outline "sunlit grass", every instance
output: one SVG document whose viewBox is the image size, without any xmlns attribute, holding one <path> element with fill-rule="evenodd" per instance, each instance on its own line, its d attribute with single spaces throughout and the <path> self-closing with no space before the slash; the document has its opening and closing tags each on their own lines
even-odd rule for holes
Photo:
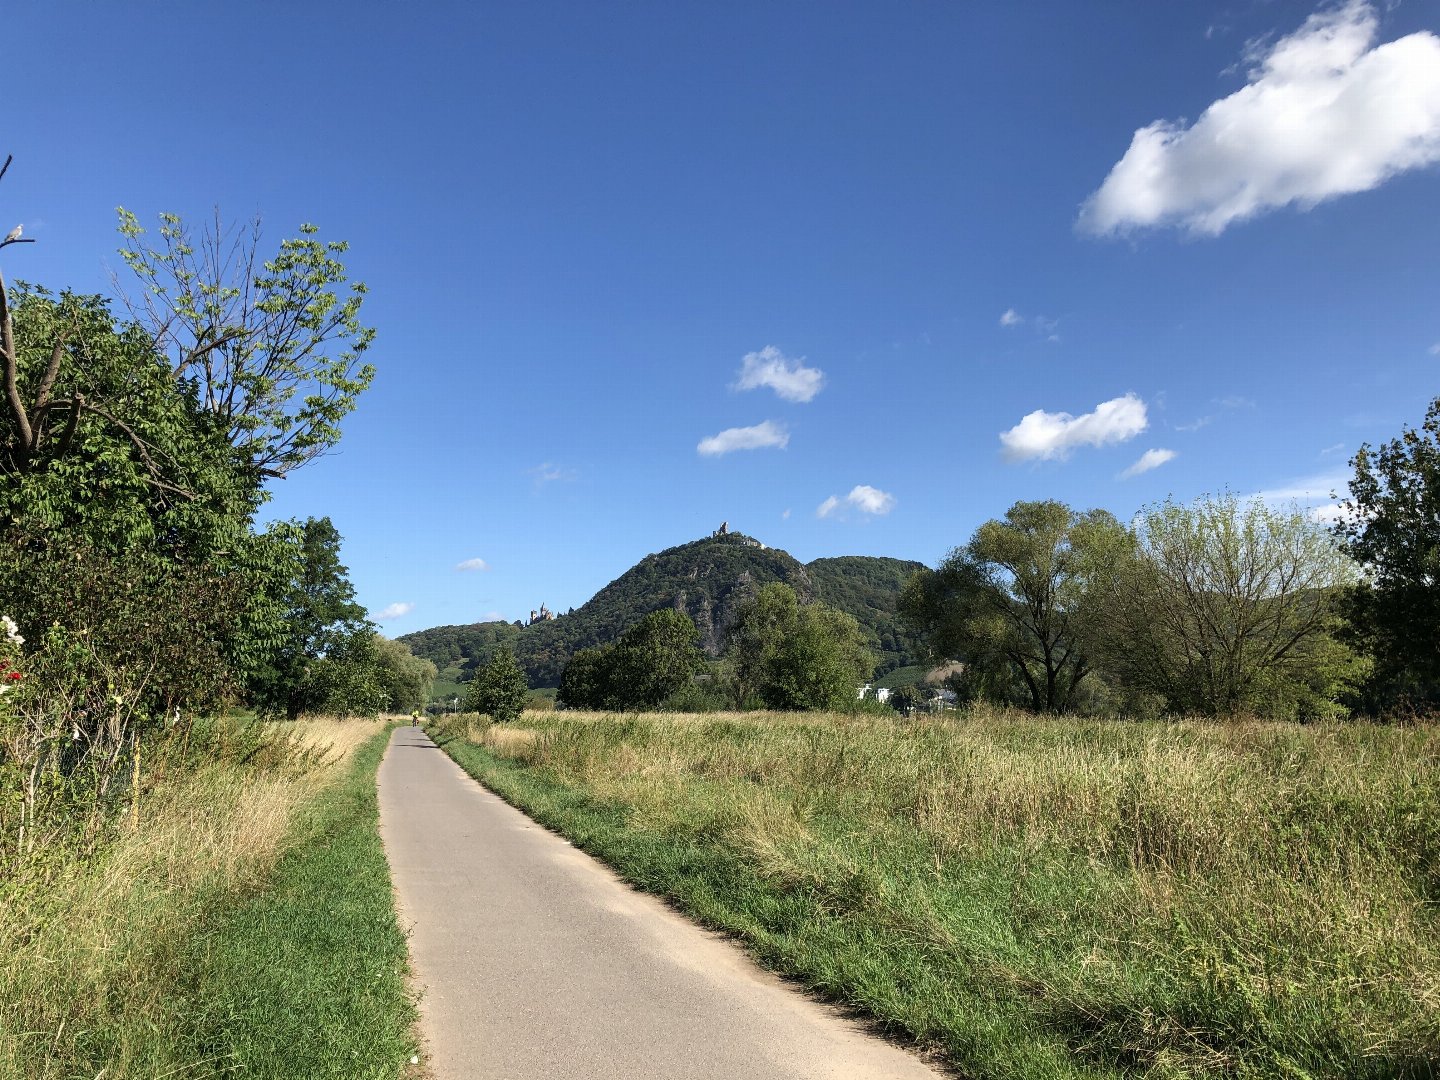
<svg viewBox="0 0 1440 1080">
<path fill-rule="evenodd" d="M 244 1067 L 248 1075 L 301 1075 L 283 1065 L 296 1049 L 267 1045 L 275 1014 L 310 1023 L 337 1003 L 311 998 L 305 958 L 340 975 L 383 968 L 373 990 L 383 1001 L 378 1016 L 361 1010 L 351 1018 L 397 1043 L 382 1052 L 398 1067 L 409 1047 L 410 1006 L 403 987 L 404 943 L 393 917 L 387 870 L 375 831 L 372 779 L 389 725 L 380 722 L 319 720 L 208 735 L 204 745 L 162 747 L 144 760 L 137 821 L 121 814 L 111 837 L 92 853 L 52 851 L 0 888 L 0 1077 L 143 1076 L 215 1076 Z M 263 913 L 282 899 L 284 882 L 337 849 L 350 857 L 334 883 L 310 883 L 303 907 L 339 927 L 347 923 L 328 887 L 370 906 L 360 922 L 365 932 L 344 948 L 373 951 L 369 957 L 321 956 L 286 944 L 315 930 L 301 918 L 267 921 Z M 264 969 L 264 953 L 287 954 L 288 985 Z M 246 995 L 246 986 L 259 980 L 267 993 Z M 309 1075 L 355 1075 L 347 1058 L 338 1073 Z"/>
<path fill-rule="evenodd" d="M 943 1049 L 964 1074 L 978 1076 L 1431 1076 L 1440 1068 L 1440 739 L 1436 729 L 1327 725 L 1093 722 L 983 711 L 911 722 L 873 717 L 760 714 L 682 715 L 528 714 L 519 726 L 495 727 L 462 720 L 446 749 L 498 791 L 616 865 L 622 873 L 750 942 L 761 957 L 831 996 L 862 1007 L 892 1030 Z"/>
</svg>

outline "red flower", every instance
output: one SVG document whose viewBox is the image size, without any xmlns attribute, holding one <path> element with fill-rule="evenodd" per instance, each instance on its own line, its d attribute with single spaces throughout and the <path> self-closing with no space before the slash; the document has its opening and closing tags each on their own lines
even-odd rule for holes
<svg viewBox="0 0 1440 1080">
<path fill-rule="evenodd" d="M 22 679 L 22 674 L 17 671 L 10 671 L 6 677 L 12 681 L 18 681 Z"/>
</svg>

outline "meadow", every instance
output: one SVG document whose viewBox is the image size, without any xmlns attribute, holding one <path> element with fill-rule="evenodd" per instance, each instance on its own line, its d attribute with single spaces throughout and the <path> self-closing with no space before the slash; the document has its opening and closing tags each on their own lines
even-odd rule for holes
<svg viewBox="0 0 1440 1080">
<path fill-rule="evenodd" d="M 803 714 L 530 714 L 506 727 L 463 716 L 432 727 L 435 737 L 469 773 L 641 886 L 743 942 L 762 963 L 869 1017 L 878 1028 L 931 1054 L 964 1077 L 1433 1077 L 1440 1068 L 1440 731 L 1428 726 L 1188 722 L 1105 722 L 981 710 L 929 719 Z"/>
<path fill-rule="evenodd" d="M 316 720 L 280 725 L 239 722 L 201 723 L 186 740 L 174 739 L 147 759 L 140 790 L 126 794 L 122 811 L 82 851 L 58 843 L 14 867 L 0 889 L 0 1079 L 47 1080 L 75 1077 L 398 1077 L 416 1050 L 405 941 L 395 919 L 388 869 L 378 837 L 374 778 L 391 729 L 386 722 Z"/>
</svg>

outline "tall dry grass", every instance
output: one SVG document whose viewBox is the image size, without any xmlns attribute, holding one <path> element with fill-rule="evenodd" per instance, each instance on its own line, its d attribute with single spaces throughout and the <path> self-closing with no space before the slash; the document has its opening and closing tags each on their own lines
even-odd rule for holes
<svg viewBox="0 0 1440 1080">
<path fill-rule="evenodd" d="M 1094 722 L 981 711 L 913 722 L 872 717 L 760 714 L 702 715 L 529 714 L 519 727 L 476 727 L 469 738 L 490 754 L 622 813 L 626 829 L 674 844 L 700 844 L 731 854 L 775 895 L 805 896 L 841 922 L 862 923 L 906 957 L 890 975 L 928 994 L 973 999 L 959 1011 L 979 1023 L 979 1000 L 998 997 L 1020 1033 L 1040 1031 L 1089 1064 L 1142 1075 L 1429 1075 L 1440 1068 L 1440 732 L 1434 728 L 1321 725 Z M 764 938 L 765 917 L 758 907 L 734 920 Z M 978 1050 L 960 1064 L 985 1075 Z"/>
<path fill-rule="evenodd" d="M 357 748 L 384 728 L 384 722 L 318 719 L 283 725 L 254 725 L 242 732 L 221 726 L 191 745 L 160 747 L 141 761 L 141 784 L 117 809 L 103 842 L 78 850 L 50 850 L 14 868 L 0 891 L 0 1077 L 70 1076 L 66 1062 L 99 1058 L 113 1063 L 109 1075 L 129 1075 L 137 1047 L 151 1045 L 156 1032 L 177 1021 L 172 974 L 179 956 L 217 903 L 229 903 L 260 886 L 295 833 L 296 812 L 338 776 Z"/>
</svg>

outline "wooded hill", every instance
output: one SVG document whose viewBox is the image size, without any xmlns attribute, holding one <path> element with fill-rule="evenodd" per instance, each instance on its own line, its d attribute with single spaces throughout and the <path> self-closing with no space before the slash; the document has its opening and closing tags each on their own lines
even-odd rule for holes
<svg viewBox="0 0 1440 1080">
<path fill-rule="evenodd" d="M 416 655 L 432 660 L 440 671 L 436 692 L 442 696 L 489 659 L 500 644 L 510 645 L 533 687 L 556 686 L 568 660 L 578 649 L 612 642 L 648 613 L 667 607 L 687 613 L 700 631 L 702 648 L 711 656 L 719 656 L 725 632 L 742 600 L 762 585 L 778 581 L 792 586 L 803 602 L 817 600 L 854 616 L 862 626 L 884 672 L 916 661 L 915 643 L 896 622 L 896 601 L 905 580 L 923 564 L 894 558 L 853 556 L 819 559 L 804 565 L 782 550 L 767 548 L 743 534 L 733 533 L 699 540 L 648 555 L 576 610 L 554 619 L 525 626 L 500 622 L 436 627 L 400 637 Z"/>
</svg>

